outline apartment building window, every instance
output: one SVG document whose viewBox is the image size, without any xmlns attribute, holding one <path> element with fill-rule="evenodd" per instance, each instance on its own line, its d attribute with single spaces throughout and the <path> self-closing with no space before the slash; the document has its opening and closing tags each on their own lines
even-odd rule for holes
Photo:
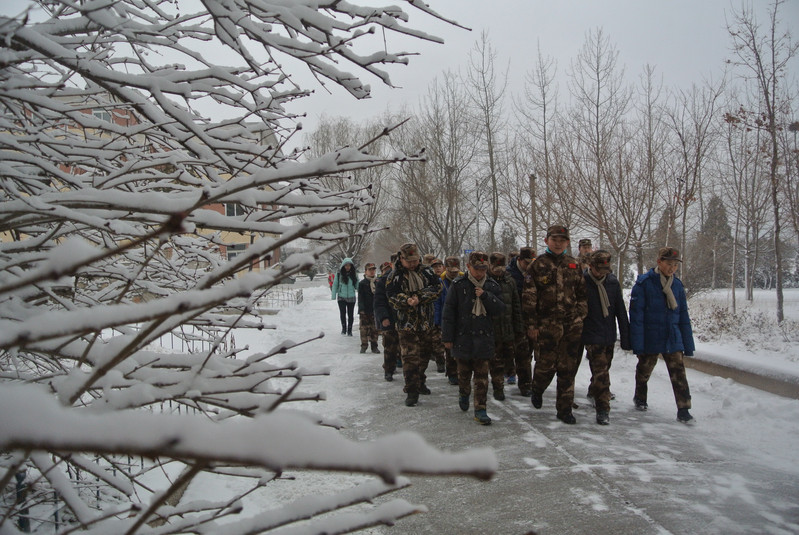
<svg viewBox="0 0 799 535">
<path fill-rule="evenodd" d="M 226 246 L 227 252 L 227 259 L 230 260 L 234 258 L 239 254 L 245 251 L 247 245 L 243 243 L 237 244 L 230 244 Z"/>
<path fill-rule="evenodd" d="M 243 206 L 237 203 L 225 203 L 225 210 L 226 216 L 232 217 L 233 216 L 241 216 L 245 214 Z"/>
<path fill-rule="evenodd" d="M 102 110 L 93 110 L 92 113 L 94 117 L 102 121 L 109 122 L 111 122 L 111 115 L 108 111 Z"/>
</svg>

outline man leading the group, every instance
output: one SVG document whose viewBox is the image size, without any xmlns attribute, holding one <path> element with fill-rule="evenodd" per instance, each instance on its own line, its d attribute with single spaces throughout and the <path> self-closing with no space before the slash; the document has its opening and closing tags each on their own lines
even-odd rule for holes
<svg viewBox="0 0 799 535">
<path fill-rule="evenodd" d="M 639 359 L 635 377 L 636 383 L 634 399 L 636 409 L 643 411 L 647 410 L 648 381 L 657 362 L 658 354 L 662 355 L 668 369 L 675 399 L 678 408 L 677 419 L 685 424 L 693 419 L 689 411 L 691 407 L 691 397 L 682 356 L 692 356 L 695 349 L 684 286 L 675 274 L 681 262 L 679 250 L 665 246 L 658 251 L 657 267 L 638 277 L 631 293 L 630 310 L 630 328 L 632 351 Z"/>
<path fill-rule="evenodd" d="M 530 338 L 536 341 L 538 350 L 533 374 L 531 401 L 535 408 L 542 408 L 543 393 L 557 374 L 557 399 L 556 403 L 557 417 L 566 424 L 576 424 L 572 411 L 574 395 L 574 382 L 580 359 L 583 320 L 587 313 L 586 290 L 582 272 L 576 259 L 565 253 L 570 243 L 568 229 L 560 224 L 548 227 L 545 242 L 547 246 L 545 253 L 541 254 L 529 268 L 522 301 Z"/>
</svg>

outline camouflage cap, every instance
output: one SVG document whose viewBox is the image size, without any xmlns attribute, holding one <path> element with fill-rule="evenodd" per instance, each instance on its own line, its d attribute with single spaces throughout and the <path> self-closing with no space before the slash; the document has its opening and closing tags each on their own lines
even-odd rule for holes
<svg viewBox="0 0 799 535">
<path fill-rule="evenodd" d="M 392 263 L 390 262 L 383 262 L 380 267 L 381 272 L 384 272 L 392 268 Z"/>
<path fill-rule="evenodd" d="M 546 238 L 557 236 L 563 237 L 568 240 L 570 239 L 569 235 L 569 231 L 567 227 L 560 225 L 553 225 L 548 228 Z"/>
<path fill-rule="evenodd" d="M 423 263 L 427 265 L 432 265 L 432 261 L 435 259 L 435 255 L 431 254 L 427 254 L 423 255 L 422 260 Z"/>
<path fill-rule="evenodd" d="M 531 247 L 520 247 L 518 258 L 524 260 L 533 260 L 536 256 L 536 250 Z"/>
<path fill-rule="evenodd" d="M 506 256 L 500 252 L 494 252 L 490 254 L 489 260 L 490 266 L 506 266 L 507 264 Z"/>
<path fill-rule="evenodd" d="M 450 269 L 460 269 L 460 259 L 456 256 L 447 256 L 444 262 L 445 268 Z"/>
<path fill-rule="evenodd" d="M 398 253 L 402 259 L 409 261 L 420 260 L 421 258 L 416 244 L 410 243 L 404 243 L 400 248 Z"/>
<path fill-rule="evenodd" d="M 475 251 L 470 253 L 468 259 L 468 263 L 473 267 L 479 269 L 487 269 L 489 266 L 489 259 L 488 255 L 484 252 L 480 251 Z"/>
<path fill-rule="evenodd" d="M 440 259 L 436 257 L 431 261 L 430 266 L 442 265 L 443 267 L 443 261 Z"/>
<path fill-rule="evenodd" d="M 669 247 L 664 247 L 659 249 L 658 254 L 658 260 L 675 260 L 681 262 L 680 254 L 678 249 Z"/>
<path fill-rule="evenodd" d="M 592 242 L 591 239 L 586 239 L 588 238 L 584 239 L 580 239 L 579 242 L 578 246 L 580 247 L 587 246 L 589 247 L 592 246 Z"/>
<path fill-rule="evenodd" d="M 376 269 L 376 264 L 371 262 L 365 264 L 365 271 L 371 269 Z"/>
<path fill-rule="evenodd" d="M 611 271 L 611 254 L 607 251 L 603 250 L 599 250 L 590 255 L 589 264 L 599 271 Z"/>
</svg>

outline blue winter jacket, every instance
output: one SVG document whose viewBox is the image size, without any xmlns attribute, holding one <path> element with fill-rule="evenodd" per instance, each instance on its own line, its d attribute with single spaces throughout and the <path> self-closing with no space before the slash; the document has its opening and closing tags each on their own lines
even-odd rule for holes
<svg viewBox="0 0 799 535">
<path fill-rule="evenodd" d="M 630 309 L 630 339 L 633 353 L 637 355 L 670 353 L 681 351 L 687 356 L 692 356 L 695 349 L 684 286 L 675 275 L 672 285 L 672 290 L 678 306 L 675 310 L 670 310 L 667 305 L 660 281 L 660 275 L 653 269 L 638 277 L 631 294 Z"/>
<path fill-rule="evenodd" d="M 331 291 L 332 291 L 331 299 L 334 300 L 337 298 L 341 300 L 346 300 L 353 303 L 356 301 L 357 293 L 357 275 L 354 277 L 356 282 L 355 283 L 350 279 L 343 280 L 342 274 L 344 266 L 348 263 L 353 265 L 351 269 L 355 274 L 355 267 L 351 258 L 345 258 L 342 262 L 339 270 L 335 276 Z"/>
</svg>

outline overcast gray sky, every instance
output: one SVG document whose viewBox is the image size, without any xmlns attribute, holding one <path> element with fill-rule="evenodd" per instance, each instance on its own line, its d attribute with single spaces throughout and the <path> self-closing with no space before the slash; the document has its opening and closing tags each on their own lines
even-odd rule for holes
<svg viewBox="0 0 799 535">
<path fill-rule="evenodd" d="M 624 66 L 627 79 L 635 82 L 646 64 L 654 65 L 662 76 L 665 86 L 688 87 L 707 78 L 720 79 L 726 59 L 730 58 L 730 41 L 726 28 L 726 20 L 731 20 L 732 8 L 740 9 L 741 1 L 717 0 L 426 0 L 433 9 L 473 30 L 467 31 L 434 20 L 410 8 L 411 24 L 445 39 L 445 45 L 416 41 L 402 41 L 395 36 L 387 35 L 389 49 L 401 48 L 423 54 L 411 57 L 409 66 L 397 66 L 390 69 L 393 83 L 403 89 L 388 89 L 378 79 L 361 78 L 373 87 L 373 99 L 357 102 L 341 89 L 334 89 L 331 96 L 321 89 L 312 97 L 296 104 L 307 110 L 309 117 L 304 123 L 308 131 L 313 128 L 320 114 L 348 115 L 357 120 L 379 114 L 388 107 L 394 109 L 404 102 L 415 106 L 433 79 L 445 69 L 464 70 L 471 49 L 483 30 L 487 31 L 502 66 L 509 65 L 509 93 L 521 93 L 525 74 L 532 66 L 539 44 L 544 55 L 557 59 L 560 92 L 567 91 L 565 78 L 570 63 L 582 46 L 589 30 L 601 27 L 619 53 L 619 64 Z M 795 27 L 799 21 L 799 0 L 787 0 L 781 7 L 781 19 Z M 754 0 L 758 20 L 765 25 L 771 1 Z M 403 43 L 396 48 L 393 43 Z"/>
</svg>

